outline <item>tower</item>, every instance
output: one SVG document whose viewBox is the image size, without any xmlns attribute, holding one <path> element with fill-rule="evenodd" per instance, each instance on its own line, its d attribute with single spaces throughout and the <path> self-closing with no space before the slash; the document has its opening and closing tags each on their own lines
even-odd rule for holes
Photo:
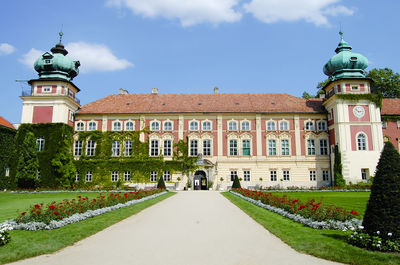
<svg viewBox="0 0 400 265">
<path fill-rule="evenodd" d="M 346 181 L 355 183 L 368 179 L 370 175 L 373 175 L 383 146 L 382 126 L 381 122 L 380 109 L 375 102 L 376 95 L 371 94 L 371 80 L 367 78 L 365 70 L 369 64 L 367 58 L 360 54 L 352 52 L 352 48 L 343 38 L 343 32 L 340 32 L 341 38 L 338 46 L 335 51 L 337 54 L 332 57 L 325 65 L 323 69 L 325 74 L 329 76 L 329 80 L 324 89 L 327 100 L 323 103 L 328 113 L 328 120 L 331 150 L 337 144 L 342 154 L 343 174 Z M 331 161 L 334 161 L 333 156 Z"/>
<path fill-rule="evenodd" d="M 38 73 L 39 78 L 28 81 L 31 87 L 30 91 L 23 91 L 22 96 L 23 106 L 21 123 L 65 123 L 73 126 L 74 113 L 80 106 L 79 100 L 75 95 L 81 90 L 72 83 L 73 78 L 79 74 L 80 61 L 74 61 L 66 56 L 68 52 L 62 43 L 62 32 L 59 32 L 60 40 L 51 50 L 51 52 L 46 52 L 34 62 L 34 68 Z"/>
</svg>

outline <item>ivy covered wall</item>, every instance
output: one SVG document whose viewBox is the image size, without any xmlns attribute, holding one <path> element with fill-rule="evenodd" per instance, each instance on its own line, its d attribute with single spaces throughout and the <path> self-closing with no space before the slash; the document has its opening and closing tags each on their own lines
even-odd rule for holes
<svg viewBox="0 0 400 265">
<path fill-rule="evenodd" d="M 9 165 L 10 158 L 12 155 L 14 148 L 14 139 L 17 131 L 10 128 L 4 126 L 0 126 L 0 151 L 1 149 L 0 156 L 0 188 L 2 189 L 10 187 L 9 179 L 10 178 L 5 176 L 6 170 L 6 169 Z"/>
</svg>

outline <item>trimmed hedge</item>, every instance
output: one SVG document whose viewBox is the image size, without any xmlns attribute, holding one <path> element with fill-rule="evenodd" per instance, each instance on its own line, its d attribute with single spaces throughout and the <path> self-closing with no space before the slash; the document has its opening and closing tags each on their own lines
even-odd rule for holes
<svg viewBox="0 0 400 265">
<path fill-rule="evenodd" d="M 4 126 L 0 126 L 0 151 L 1 149 L 0 156 L 0 188 L 2 189 L 11 187 L 10 186 L 10 181 L 9 177 L 5 177 L 5 173 L 6 169 L 9 165 L 9 161 L 13 153 L 14 147 L 14 139 L 17 132 L 17 131 L 10 128 Z"/>
</svg>

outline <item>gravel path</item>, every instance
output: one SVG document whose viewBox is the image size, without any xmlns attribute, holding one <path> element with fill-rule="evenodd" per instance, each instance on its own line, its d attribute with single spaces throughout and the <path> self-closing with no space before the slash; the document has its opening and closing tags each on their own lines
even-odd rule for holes
<svg viewBox="0 0 400 265">
<path fill-rule="evenodd" d="M 181 192 L 180 193 L 114 225 L 94 235 L 52 254 L 32 258 L 11 264 L 48 265 L 65 265 L 69 264 L 78 265 L 82 264 L 89 265 L 123 265 L 127 264 L 152 265 L 162 264 L 185 265 L 225 265 L 297 264 L 338 264 L 296 252 L 270 233 L 217 192 L 201 191 Z"/>
</svg>

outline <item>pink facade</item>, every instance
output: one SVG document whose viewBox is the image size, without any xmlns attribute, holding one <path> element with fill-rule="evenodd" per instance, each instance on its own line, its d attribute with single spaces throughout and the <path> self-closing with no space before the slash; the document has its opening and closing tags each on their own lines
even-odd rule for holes
<svg viewBox="0 0 400 265">
<path fill-rule="evenodd" d="M 372 139 L 371 126 L 369 125 L 351 125 L 350 128 L 351 134 L 351 138 L 352 150 L 355 151 L 357 150 L 357 135 L 360 133 L 364 133 L 367 137 L 367 144 L 368 142 L 367 150 L 373 150 L 373 144 Z"/>
<path fill-rule="evenodd" d="M 53 112 L 53 106 L 34 106 L 33 111 L 33 118 L 32 123 L 50 123 L 52 122 Z"/>
<path fill-rule="evenodd" d="M 397 150 L 399 147 L 398 141 L 400 138 L 400 129 L 398 125 L 399 125 L 397 121 L 387 121 L 386 124 L 386 128 L 383 128 L 383 136 L 390 140 L 392 143 L 396 148 Z"/>
<path fill-rule="evenodd" d="M 369 107 L 365 105 L 361 106 L 364 108 L 365 114 L 364 113 L 363 117 L 359 118 L 355 116 L 353 111 L 355 107 L 355 105 L 349 105 L 348 108 L 349 114 L 349 118 L 350 122 L 369 122 L 370 120 L 370 116 Z"/>
</svg>

